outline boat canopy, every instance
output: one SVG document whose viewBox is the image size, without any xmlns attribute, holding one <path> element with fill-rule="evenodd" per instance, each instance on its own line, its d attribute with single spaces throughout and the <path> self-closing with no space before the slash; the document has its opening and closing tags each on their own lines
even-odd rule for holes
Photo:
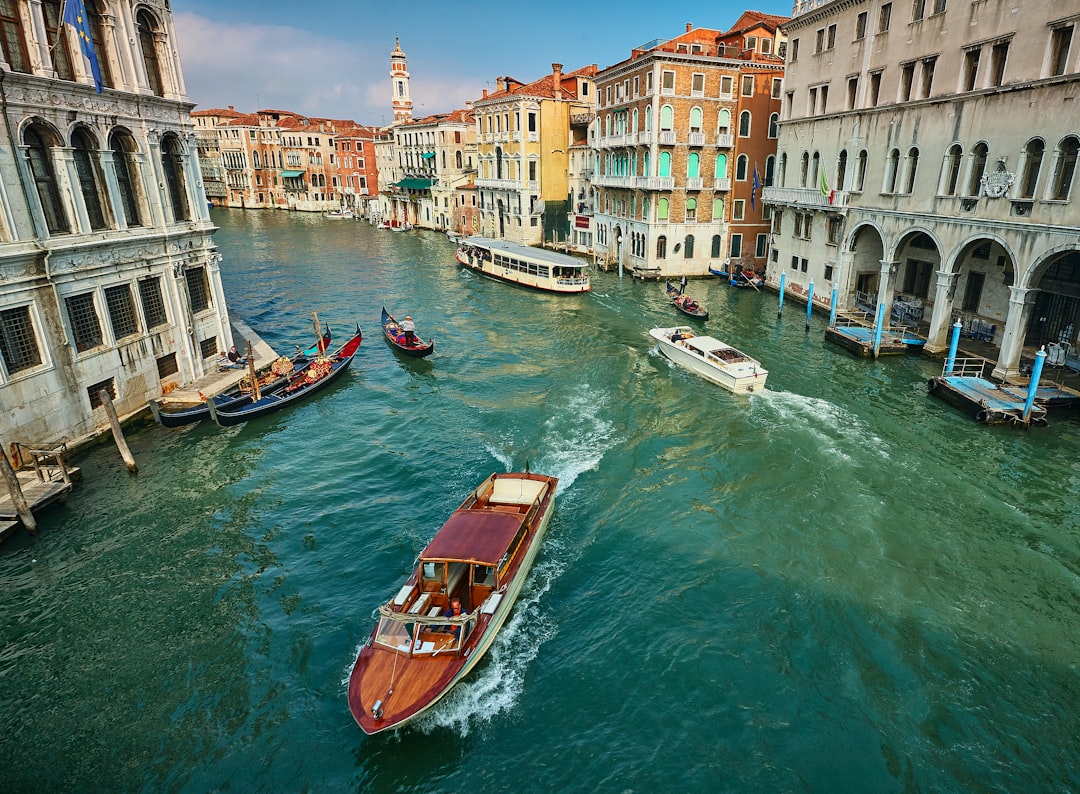
<svg viewBox="0 0 1080 794">
<path fill-rule="evenodd" d="M 503 512 L 495 509 L 490 511 L 460 510 L 454 513 L 438 532 L 421 555 L 422 560 L 458 561 L 495 567 L 509 550 L 522 527 L 524 516 L 516 512 Z"/>
</svg>

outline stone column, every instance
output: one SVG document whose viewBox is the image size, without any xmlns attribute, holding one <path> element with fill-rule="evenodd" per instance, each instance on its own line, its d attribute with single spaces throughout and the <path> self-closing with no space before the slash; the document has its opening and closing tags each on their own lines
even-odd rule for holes
<svg viewBox="0 0 1080 794">
<path fill-rule="evenodd" d="M 73 153 L 71 147 L 51 147 L 53 159 L 53 165 L 61 198 L 68 197 L 69 201 L 69 207 L 73 209 L 75 214 L 72 233 L 76 234 L 91 232 L 91 227 L 88 214 L 81 191 L 75 187 L 79 182 L 75 168 Z"/>
<path fill-rule="evenodd" d="M 145 193 L 149 204 L 153 225 L 162 228 L 167 224 L 164 206 L 166 188 L 165 179 L 161 162 L 160 133 L 152 131 L 148 133 L 146 154 L 144 162 L 141 153 L 135 157 L 140 160 L 140 167 L 139 171 L 146 189 Z"/>
<path fill-rule="evenodd" d="M 947 348 L 950 341 L 949 336 L 951 332 L 952 319 L 952 306 L 951 287 L 953 283 L 953 274 L 942 270 L 936 273 L 936 281 L 934 293 L 934 306 L 929 328 L 926 348 L 927 352 L 938 352 Z"/>
<path fill-rule="evenodd" d="M 1002 337 L 999 359 L 991 375 L 1001 380 L 1006 380 L 1019 374 L 1019 366 L 1022 349 L 1030 314 L 1039 290 L 1022 287 L 1012 286 L 1010 290 L 1009 311 Z"/>
<path fill-rule="evenodd" d="M 893 289 L 891 282 L 891 277 L 897 270 L 900 262 L 884 259 L 880 260 L 880 273 L 877 297 L 877 305 L 886 305 L 886 312 L 884 320 L 886 324 L 889 322 L 889 311 L 892 303 Z"/>
</svg>

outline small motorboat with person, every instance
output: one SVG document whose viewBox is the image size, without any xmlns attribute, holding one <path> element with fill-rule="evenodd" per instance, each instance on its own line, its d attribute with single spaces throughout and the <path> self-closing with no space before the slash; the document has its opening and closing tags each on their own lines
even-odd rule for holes
<svg viewBox="0 0 1080 794">
<path fill-rule="evenodd" d="M 220 426 L 231 426 L 264 416 L 301 401 L 334 382 L 346 371 L 362 341 L 361 329 L 357 324 L 355 335 L 334 352 L 318 354 L 292 375 L 284 385 L 267 394 L 257 390 L 248 404 L 219 410 L 212 403 L 208 403 L 211 416 Z"/>
<path fill-rule="evenodd" d="M 758 361 L 725 343 L 710 336 L 697 336 L 688 325 L 664 328 L 657 327 L 650 330 L 649 335 L 657 341 L 660 352 L 675 363 L 735 393 L 747 393 L 764 389 L 768 373 Z"/>
<path fill-rule="evenodd" d="M 557 478 L 533 473 L 494 473 L 482 482 L 453 513 L 420 554 L 413 571 L 395 595 L 377 609 L 378 622 L 359 654 L 349 678 L 347 694 L 350 711 L 364 732 L 370 734 L 401 727 L 431 708 L 471 671 L 489 649 L 508 616 L 535 559 L 554 510 Z"/>
<path fill-rule="evenodd" d="M 407 327 L 412 324 L 412 316 L 407 316 L 404 323 L 400 323 L 382 307 L 381 322 L 385 338 L 392 348 L 407 356 L 418 358 L 426 357 L 433 354 L 435 339 L 425 342 L 415 335 L 415 330 Z"/>
<path fill-rule="evenodd" d="M 690 296 L 684 294 L 683 287 L 676 288 L 669 281 L 665 281 L 667 294 L 671 302 L 678 310 L 687 315 L 696 319 L 703 320 L 707 320 L 709 316 L 707 309 Z"/>
</svg>

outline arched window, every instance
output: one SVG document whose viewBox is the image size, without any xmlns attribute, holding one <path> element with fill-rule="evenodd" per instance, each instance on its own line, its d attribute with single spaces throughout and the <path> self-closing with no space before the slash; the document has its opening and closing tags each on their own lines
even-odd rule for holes
<svg viewBox="0 0 1080 794">
<path fill-rule="evenodd" d="M 750 137 L 751 127 L 751 114 L 749 110 L 745 110 L 740 113 L 739 120 L 739 137 L 744 138 Z"/>
<path fill-rule="evenodd" d="M 724 200 L 718 197 L 713 200 L 713 222 L 719 222 L 724 220 Z"/>
<path fill-rule="evenodd" d="M 1080 142 L 1075 136 L 1069 136 L 1061 141 L 1058 146 L 1057 159 L 1053 183 L 1053 191 L 1051 196 L 1052 200 L 1068 200 L 1076 168 L 1078 153 L 1080 149 Z"/>
<path fill-rule="evenodd" d="M 661 151 L 659 159 L 659 177 L 671 177 L 671 152 L 667 151 Z"/>
<path fill-rule="evenodd" d="M 461 170 L 463 167 L 462 151 L 458 150 L 455 154 L 455 169 Z"/>
<path fill-rule="evenodd" d="M 631 132 L 638 132 L 638 123 L 639 119 L 638 110 L 636 107 L 632 110 L 631 121 L 632 127 Z"/>
<path fill-rule="evenodd" d="M 176 136 L 169 134 L 162 139 L 161 152 L 162 166 L 168 191 L 168 196 L 172 211 L 172 218 L 173 222 L 190 220 L 190 209 L 187 198 L 187 188 L 183 168 L 183 164 L 180 144 Z"/>
<path fill-rule="evenodd" d="M 653 175 L 650 169 L 651 161 L 650 153 L 647 149 L 644 154 L 644 175 L 647 176 L 653 176 Z"/>
<path fill-rule="evenodd" d="M 668 131 L 673 130 L 673 108 L 669 105 L 665 105 L 661 107 L 660 116 L 660 131 Z"/>
<path fill-rule="evenodd" d="M 115 84 L 111 71 L 109 54 L 110 50 L 106 46 L 106 39 L 104 23 L 99 0 L 86 0 L 84 5 L 89 17 L 92 40 L 98 63 L 103 86 L 114 88 Z"/>
<path fill-rule="evenodd" d="M 770 114 L 767 138 L 774 139 L 778 138 L 779 128 L 779 114 L 777 113 Z"/>
<path fill-rule="evenodd" d="M 647 132 L 652 130 L 652 109 L 651 104 L 650 106 L 646 106 L 645 111 L 644 119 L 645 129 Z"/>
<path fill-rule="evenodd" d="M 856 191 L 862 191 L 864 187 L 868 161 L 868 155 L 866 149 L 859 151 L 855 187 Z"/>
<path fill-rule="evenodd" d="M 988 154 L 988 146 L 981 142 L 974 147 L 970 156 L 970 168 L 965 195 L 974 197 L 979 195 L 981 179 L 985 170 L 986 161 Z"/>
<path fill-rule="evenodd" d="M 728 169 L 727 160 L 727 155 L 723 153 L 719 153 L 716 158 L 714 174 L 714 178 L 719 179 L 726 178 Z"/>
<path fill-rule="evenodd" d="M 157 21 L 150 12 L 142 8 L 136 15 L 136 20 L 141 52 L 147 75 L 149 86 L 153 94 L 164 97 L 163 75 L 155 40 L 160 27 Z"/>
<path fill-rule="evenodd" d="M 838 157 L 836 187 L 837 190 L 846 190 L 847 166 L 847 154 L 846 149 L 840 152 Z"/>
<path fill-rule="evenodd" d="M 1039 137 L 1029 141 L 1025 146 L 1022 156 L 1022 163 L 1020 169 L 1022 176 L 1019 184 L 1018 197 L 1023 198 L 1033 198 L 1035 193 L 1045 149 L 1044 143 Z"/>
<path fill-rule="evenodd" d="M 711 241 L 710 258 L 717 258 L 721 256 L 721 251 L 722 239 L 721 235 L 712 235 Z"/>
<path fill-rule="evenodd" d="M 809 166 L 809 153 L 804 150 L 801 160 L 800 182 L 800 186 L 804 188 L 808 186 Z"/>
<path fill-rule="evenodd" d="M 690 115 L 689 128 L 689 132 L 700 132 L 702 128 L 702 112 L 701 108 L 696 106 L 691 109 Z"/>
<path fill-rule="evenodd" d="M 501 147 L 496 147 L 495 152 L 496 163 L 495 172 L 496 170 L 495 179 L 503 179 L 503 152 Z"/>
<path fill-rule="evenodd" d="M 69 26 L 63 24 L 61 18 L 60 0 L 45 0 L 42 5 L 46 31 L 47 39 L 50 44 L 50 51 L 52 59 L 52 65 L 56 73 L 56 77 L 61 80 L 74 81 L 75 77 L 71 62 L 71 51 L 68 45 L 68 36 Z M 8 6 L 15 5 L 8 0 L 0 5 Z"/>
<path fill-rule="evenodd" d="M 725 108 L 720 110 L 718 117 L 718 130 L 723 134 L 729 131 L 731 124 L 731 120 L 730 111 Z"/>
<path fill-rule="evenodd" d="M 896 193 L 897 173 L 899 169 L 899 150 L 895 148 L 889 152 L 886 164 L 885 178 L 882 193 Z"/>
<path fill-rule="evenodd" d="M 694 235 L 686 235 L 684 242 L 684 258 L 689 259 L 693 258 L 694 252 Z"/>
<path fill-rule="evenodd" d="M 656 251 L 656 258 L 661 260 L 666 258 L 666 236 L 662 235 L 657 238 Z M 666 206 L 666 199 L 660 199 L 661 206 Z"/>
<path fill-rule="evenodd" d="M 692 222 L 697 220 L 696 216 L 697 210 L 697 201 L 693 198 L 688 198 L 686 201 L 686 222 Z"/>
<path fill-rule="evenodd" d="M 775 177 L 775 169 L 776 159 L 774 155 L 770 155 L 766 158 L 765 171 L 763 186 L 768 187 L 773 186 Z"/>
<path fill-rule="evenodd" d="M 913 191 L 919 160 L 919 150 L 915 147 L 911 147 L 908 152 L 907 156 L 906 171 L 906 176 L 904 188 L 904 193 L 911 194 Z"/>
<path fill-rule="evenodd" d="M 748 174 L 748 166 L 749 160 L 747 155 L 743 154 L 738 156 L 736 163 L 736 170 L 735 177 L 736 181 L 746 181 Z"/>
<path fill-rule="evenodd" d="M 106 225 L 99 185 L 101 184 L 98 153 L 96 143 L 86 129 L 78 128 L 72 135 L 72 155 L 79 186 L 79 190 L 84 202 L 92 230 L 104 229 Z"/>
<path fill-rule="evenodd" d="M 254 150 L 252 155 L 253 157 L 253 167 L 256 169 L 260 168 L 260 155 L 258 150 Z"/>
<path fill-rule="evenodd" d="M 669 216 L 669 201 L 666 197 L 658 198 L 658 220 L 667 220 Z"/>
<path fill-rule="evenodd" d="M 819 176 L 820 170 L 820 155 L 816 150 L 812 157 L 810 175 L 811 182 L 810 186 L 813 187 L 819 186 L 821 181 Z"/>
<path fill-rule="evenodd" d="M 687 178 L 695 178 L 699 176 L 699 155 L 695 152 L 691 152 L 688 157 Z"/>
<path fill-rule="evenodd" d="M 141 193 L 138 186 L 137 171 L 134 155 L 136 150 L 133 138 L 128 133 L 114 132 L 110 140 L 110 148 L 113 154 L 113 163 L 119 189 L 123 213 L 128 227 L 142 226 L 138 197 Z"/>
<path fill-rule="evenodd" d="M 60 197 L 53 165 L 52 149 L 55 144 L 53 137 L 49 132 L 34 125 L 27 128 L 23 136 L 23 141 L 27 149 L 27 158 L 49 234 L 70 233 L 70 227 Z"/>
<path fill-rule="evenodd" d="M 3 0 L 0 4 L 0 45 L 4 58 L 14 72 L 30 73 L 30 67 L 18 4 L 12 0 Z"/>
</svg>

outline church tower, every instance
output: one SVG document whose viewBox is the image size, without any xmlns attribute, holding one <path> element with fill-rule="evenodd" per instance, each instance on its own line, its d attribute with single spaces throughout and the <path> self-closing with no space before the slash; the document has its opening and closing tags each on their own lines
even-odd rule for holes
<svg viewBox="0 0 1080 794">
<path fill-rule="evenodd" d="M 391 55 L 391 72 L 393 96 L 392 102 L 394 125 L 412 121 L 412 103 L 409 88 L 409 76 L 406 57 L 399 44 L 397 37 L 395 37 L 395 47 Z"/>
</svg>

